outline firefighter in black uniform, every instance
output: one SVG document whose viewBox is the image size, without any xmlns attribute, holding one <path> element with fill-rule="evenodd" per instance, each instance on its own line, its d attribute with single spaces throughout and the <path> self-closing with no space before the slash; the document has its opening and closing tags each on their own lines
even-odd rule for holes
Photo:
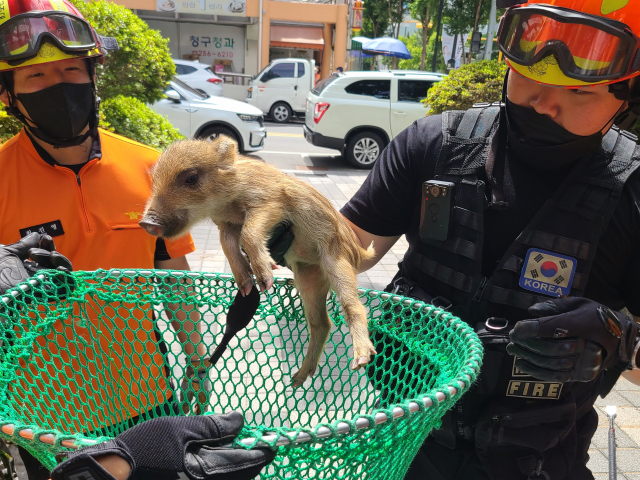
<svg viewBox="0 0 640 480">
<path fill-rule="evenodd" d="M 377 258 L 362 267 L 366 271 L 404 234 L 410 246 L 389 289 L 448 309 L 475 328 L 486 349 L 480 378 L 419 450 L 406 479 L 590 479 L 587 451 L 599 420 L 593 405 L 598 395 L 605 397 L 621 374 L 640 385 L 638 325 L 623 309 L 640 317 L 640 155 L 635 136 L 611 125 L 629 126 L 640 112 L 640 3 L 603 0 L 555 0 L 551 6 L 536 0 L 510 8 L 502 19 L 498 41 L 510 67 L 501 103 L 478 105 L 465 112 L 447 112 L 417 121 L 388 145 L 360 190 L 342 210 L 363 246 L 374 242 Z M 441 212 L 423 215 L 428 195 L 423 195 L 424 182 L 448 182 L 453 185 L 448 223 L 441 239 L 430 235 L 430 222 L 438 223 Z M 385 337 L 376 336 L 377 352 L 384 352 Z M 380 353 L 374 362 L 385 361 Z"/>
</svg>

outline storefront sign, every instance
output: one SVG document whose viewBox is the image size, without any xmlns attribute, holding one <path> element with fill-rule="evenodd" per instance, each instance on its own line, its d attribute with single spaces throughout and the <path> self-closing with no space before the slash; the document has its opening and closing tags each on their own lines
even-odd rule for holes
<svg viewBox="0 0 640 480">
<path fill-rule="evenodd" d="M 156 0 L 157 11 L 210 15 L 239 16 L 246 16 L 246 0 Z"/>
<path fill-rule="evenodd" d="M 200 62 L 213 65 L 215 60 L 228 60 L 232 62 L 229 69 L 224 70 L 241 73 L 244 65 L 245 28 L 224 25 L 185 23 L 180 23 L 180 51 L 182 55 L 189 54 L 199 57 Z"/>
</svg>

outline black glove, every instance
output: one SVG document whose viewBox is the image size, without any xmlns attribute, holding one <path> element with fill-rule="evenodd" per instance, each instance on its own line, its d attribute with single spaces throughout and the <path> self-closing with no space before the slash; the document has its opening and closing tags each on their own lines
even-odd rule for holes
<svg viewBox="0 0 640 480">
<path fill-rule="evenodd" d="M 627 316 L 586 298 L 571 297 L 551 300 L 533 305 L 528 310 L 536 319 L 518 321 L 510 334 L 511 343 L 507 345 L 507 352 L 518 357 L 515 363 L 518 368 L 540 380 L 559 382 L 577 381 L 586 382 L 593 380 L 601 371 L 616 367 L 621 373 L 629 365 L 638 333 L 638 325 Z"/>
<path fill-rule="evenodd" d="M 44 269 L 57 269 L 71 271 L 72 267 L 71 262 L 61 254 L 56 251 L 53 240 L 48 234 L 32 233 L 13 244 L 0 247 L 0 294 L 4 294 L 9 289 L 25 281 L 39 270 Z"/>
<path fill-rule="evenodd" d="M 286 267 L 289 267 L 284 260 L 284 256 L 290 247 L 294 239 L 294 236 L 290 229 L 291 227 L 291 223 L 287 221 L 278 224 L 274 229 L 267 243 L 267 247 L 272 258 L 276 264 Z"/>
<path fill-rule="evenodd" d="M 128 461 L 132 469 L 127 480 L 175 480 L 181 471 L 192 480 L 218 479 L 223 480 L 249 480 L 257 476 L 263 467 L 267 465 L 275 458 L 276 452 L 269 449 L 237 449 L 222 446 L 231 442 L 242 430 L 244 423 L 243 416 L 235 411 L 228 414 L 181 417 L 160 417 L 146 421 L 131 428 L 108 442 L 83 448 L 69 454 L 66 460 L 55 467 L 51 473 L 51 480 L 76 480 L 83 477 L 101 480 L 113 480 L 113 476 L 97 463 L 96 457 L 111 454 L 117 455 Z"/>
</svg>

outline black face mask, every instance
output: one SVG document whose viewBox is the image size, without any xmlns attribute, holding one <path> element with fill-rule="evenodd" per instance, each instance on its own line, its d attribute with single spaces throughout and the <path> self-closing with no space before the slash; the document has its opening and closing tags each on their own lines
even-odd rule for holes
<svg viewBox="0 0 640 480">
<path fill-rule="evenodd" d="M 60 83 L 39 91 L 27 94 L 21 93 L 15 95 L 22 104 L 27 113 L 28 119 L 32 121 L 40 131 L 58 140 L 71 140 L 79 136 L 83 129 L 88 125 L 95 106 L 93 83 L 78 84 L 68 83 Z"/>
<path fill-rule="evenodd" d="M 583 157 L 594 153 L 601 144 L 603 136 L 601 132 L 586 136 L 575 135 L 562 127 L 548 117 L 538 113 L 534 109 L 516 105 L 507 98 L 506 103 L 508 142 L 509 149 L 514 152 L 516 159 L 536 167 L 549 169 L 561 167 L 570 164 Z"/>
</svg>

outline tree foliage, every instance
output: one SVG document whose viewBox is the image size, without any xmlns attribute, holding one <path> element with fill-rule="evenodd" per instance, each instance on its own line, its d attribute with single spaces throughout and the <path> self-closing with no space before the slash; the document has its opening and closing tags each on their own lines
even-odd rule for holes
<svg viewBox="0 0 640 480">
<path fill-rule="evenodd" d="M 398 64 L 398 69 L 413 70 L 419 70 L 421 66 L 422 42 L 422 36 L 420 32 L 417 32 L 409 37 L 398 37 L 405 45 L 413 57 L 412 59 L 400 60 Z M 425 48 L 426 68 L 427 70 L 431 70 L 434 46 L 435 42 L 435 29 L 432 29 Z M 436 71 L 446 72 L 446 66 L 443 55 L 441 53 L 437 56 Z"/>
<path fill-rule="evenodd" d="M 390 21 L 387 0 L 368 0 L 364 2 L 362 33 L 363 36 L 371 38 L 376 38 L 384 36 L 389 26 Z"/>
<path fill-rule="evenodd" d="M 508 67 L 505 62 L 499 63 L 491 59 L 490 61 L 482 61 L 462 66 L 456 70 L 452 70 L 448 76 L 430 88 L 427 97 L 422 103 L 431 108 L 427 115 L 438 114 L 448 110 L 465 110 L 471 107 L 474 103 L 499 101 L 501 97 L 503 81 Z"/>
<path fill-rule="evenodd" d="M 433 25 L 437 25 L 437 20 L 439 1 L 437 0 L 415 0 L 409 5 L 409 10 L 412 18 L 418 21 L 423 25 L 420 33 L 421 43 L 419 52 L 420 60 L 419 69 L 424 71 L 427 67 L 427 45 L 435 27 Z M 429 26 L 430 22 L 435 19 L 436 19 L 431 28 Z"/>
<path fill-rule="evenodd" d="M 122 95 L 136 98 L 143 102 L 152 103 L 162 98 L 165 86 L 175 73 L 175 67 L 168 48 L 168 39 L 164 39 L 158 31 L 150 29 L 146 23 L 128 9 L 111 2 L 103 0 L 87 3 L 78 0 L 74 3 L 100 35 L 115 37 L 121 49 L 106 56 L 105 64 L 97 67 L 97 84 L 99 93 L 102 99 L 107 99 Z"/>
<path fill-rule="evenodd" d="M 164 149 L 175 141 L 185 138 L 169 122 L 166 118 L 153 110 L 136 98 L 117 96 L 105 100 L 101 107 L 101 113 L 100 126 L 105 129 L 152 147 L 160 149 Z"/>
<path fill-rule="evenodd" d="M 4 108 L 0 108 L 0 143 L 3 143 L 18 133 L 22 128 L 23 124 L 13 116 L 7 113 Z"/>
</svg>

